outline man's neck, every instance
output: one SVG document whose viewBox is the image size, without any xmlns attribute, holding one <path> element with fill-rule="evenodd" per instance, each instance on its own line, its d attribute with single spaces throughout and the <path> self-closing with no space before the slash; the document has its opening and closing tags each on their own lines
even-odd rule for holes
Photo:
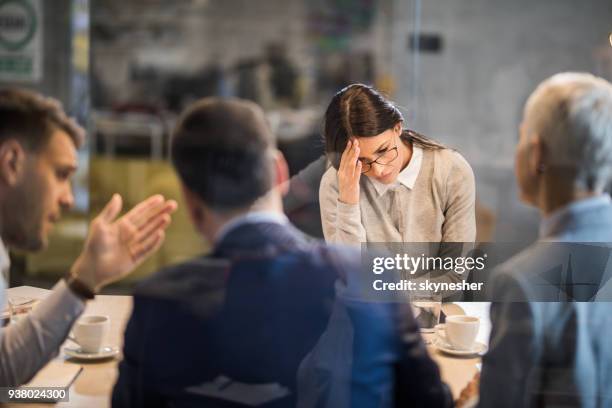
<svg viewBox="0 0 612 408">
<path fill-rule="evenodd" d="M 563 180 L 558 178 L 554 181 L 548 180 L 542 183 L 539 196 L 539 206 L 541 217 L 547 217 L 552 213 L 571 204 L 571 203 L 596 196 L 603 194 L 601 191 L 581 190 L 576 189 L 571 181 Z"/>
<path fill-rule="evenodd" d="M 228 225 L 239 219 L 255 213 L 267 213 L 279 215 L 284 215 L 282 207 L 282 202 L 280 196 L 274 195 L 272 196 L 266 196 L 256 201 L 253 205 L 246 209 L 228 213 L 223 213 L 209 212 L 208 218 L 205 222 L 204 231 L 205 236 L 209 242 L 213 243 L 216 242 L 219 235 Z"/>
</svg>

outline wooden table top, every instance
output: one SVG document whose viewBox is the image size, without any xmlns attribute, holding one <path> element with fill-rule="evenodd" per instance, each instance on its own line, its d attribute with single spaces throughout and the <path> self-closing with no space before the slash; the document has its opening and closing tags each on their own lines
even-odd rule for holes
<svg viewBox="0 0 612 408">
<path fill-rule="evenodd" d="M 119 358 L 105 361 L 88 363 L 67 358 L 63 351 L 64 346 L 75 346 L 68 340 L 61 348 L 59 355 L 55 359 L 55 363 L 80 365 L 83 370 L 69 389 L 69 401 L 54 404 L 58 407 L 110 407 L 110 400 L 113 387 L 116 380 Z M 119 296 L 99 295 L 92 301 L 88 302 L 84 314 L 95 314 L 108 316 L 112 322 L 107 344 L 122 349 L 124 329 L 132 309 L 132 296 Z M 477 366 L 480 362 L 481 358 L 460 358 L 447 355 L 440 352 L 430 345 L 428 347 L 432 356 L 439 366 L 443 380 L 449 385 L 455 399 L 478 370 Z M 458 303 L 443 306 L 447 314 L 455 314 L 464 312 L 469 315 L 481 317 L 481 324 L 478 340 L 487 344 L 490 331 L 490 324 L 488 315 L 489 303 Z M 22 296 L 43 299 L 49 291 L 33 287 L 23 286 L 15 288 L 8 289 L 8 296 Z M 21 404 L 8 404 L 5 406 L 24 407 L 48 407 L 53 404 Z M 44 376 L 44 369 L 38 374 Z"/>
</svg>

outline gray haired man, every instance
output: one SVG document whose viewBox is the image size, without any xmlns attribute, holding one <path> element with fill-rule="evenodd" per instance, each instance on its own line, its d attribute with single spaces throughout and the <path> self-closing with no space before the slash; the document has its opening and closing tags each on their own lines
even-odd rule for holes
<svg viewBox="0 0 612 408">
<path fill-rule="evenodd" d="M 491 308 L 492 328 L 489 353 L 484 357 L 480 385 L 480 406 L 510 407 L 555 406 L 612 407 L 612 348 L 609 343 L 612 336 L 612 298 L 605 294 L 612 268 L 608 267 L 612 240 L 612 206 L 609 195 L 604 192 L 610 181 L 612 173 L 612 83 L 585 73 L 562 73 L 548 79 L 538 86 L 526 103 L 515 160 L 515 170 L 522 201 L 539 209 L 542 218 L 539 241 L 501 265 L 496 272 L 491 285 L 494 302 Z M 458 406 L 478 391 L 477 378 L 464 392 Z"/>
</svg>

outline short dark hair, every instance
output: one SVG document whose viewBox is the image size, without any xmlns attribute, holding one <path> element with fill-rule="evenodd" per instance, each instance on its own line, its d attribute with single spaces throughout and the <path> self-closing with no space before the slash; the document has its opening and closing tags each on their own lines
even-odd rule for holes
<svg viewBox="0 0 612 408">
<path fill-rule="evenodd" d="M 85 131 L 74 120 L 68 117 L 64 111 L 60 102 L 55 99 L 47 97 L 29 90 L 16 88 L 0 89 L 0 143 L 11 138 L 15 138 L 31 151 L 37 151 L 47 143 L 54 130 L 62 130 L 68 134 L 77 148 L 81 146 L 85 137 Z"/>
<path fill-rule="evenodd" d="M 229 211 L 244 208 L 252 204 L 272 187 L 272 175 L 270 154 L 274 139 L 263 112 L 255 103 L 237 99 L 204 98 L 194 103 L 181 115 L 171 140 L 171 155 L 173 164 L 185 186 L 198 195 L 206 205 L 217 211 Z"/>
</svg>

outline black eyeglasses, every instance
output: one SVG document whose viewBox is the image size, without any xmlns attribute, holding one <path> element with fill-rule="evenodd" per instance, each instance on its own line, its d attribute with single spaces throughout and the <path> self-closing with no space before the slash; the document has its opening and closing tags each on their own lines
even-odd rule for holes
<svg viewBox="0 0 612 408">
<path fill-rule="evenodd" d="M 398 149 L 397 145 L 394 147 L 379 155 L 375 160 L 371 161 L 360 160 L 362 164 L 361 174 L 364 174 L 370 171 L 372 167 L 373 163 L 377 163 L 381 165 L 388 165 L 398 157 Z"/>
</svg>

